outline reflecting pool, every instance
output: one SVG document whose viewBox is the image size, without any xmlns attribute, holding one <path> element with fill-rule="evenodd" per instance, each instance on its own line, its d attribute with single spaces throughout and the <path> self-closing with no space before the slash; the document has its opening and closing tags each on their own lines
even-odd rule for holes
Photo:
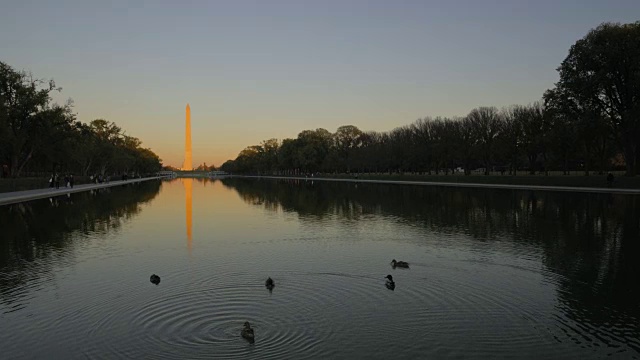
<svg viewBox="0 0 640 360">
<path fill-rule="evenodd" d="M 229 178 L 218 180 L 181 178 L 163 182 L 155 181 L 0 207 L 0 347 L 4 358 L 391 358 L 640 358 L 640 196 L 284 180 Z M 245 320 L 255 329 L 255 342 L 251 344 L 239 335 Z M 391 259 L 409 261 L 409 269 L 391 267 Z M 385 287 L 385 275 L 393 275 L 395 289 Z M 267 276 L 276 280 L 272 292 L 264 287 Z M 157 286 L 148 279 L 154 272 L 162 278 Z"/>
</svg>

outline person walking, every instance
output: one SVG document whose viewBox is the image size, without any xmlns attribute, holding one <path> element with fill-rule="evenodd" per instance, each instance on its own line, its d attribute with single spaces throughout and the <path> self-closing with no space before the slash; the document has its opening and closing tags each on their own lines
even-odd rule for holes
<svg viewBox="0 0 640 360">
<path fill-rule="evenodd" d="M 608 187 L 612 187 L 614 180 L 614 176 L 610 171 L 607 176 L 607 181 Z"/>
<path fill-rule="evenodd" d="M 54 178 L 56 189 L 59 189 L 60 185 L 60 178 L 58 174 L 56 173 Z"/>
<path fill-rule="evenodd" d="M 74 179 L 73 174 L 70 174 L 69 180 L 70 188 L 73 188 L 74 186 Z"/>
<path fill-rule="evenodd" d="M 54 186 L 54 174 L 52 174 L 49 180 L 49 188 L 53 188 Z"/>
</svg>

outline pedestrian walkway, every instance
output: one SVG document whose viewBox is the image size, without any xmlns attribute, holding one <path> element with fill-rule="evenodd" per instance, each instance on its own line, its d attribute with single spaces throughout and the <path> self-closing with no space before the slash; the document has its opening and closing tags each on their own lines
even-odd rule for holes
<svg viewBox="0 0 640 360">
<path fill-rule="evenodd" d="M 459 187 L 476 188 L 493 188 L 502 189 L 525 190 L 555 191 L 572 192 L 602 193 L 631 194 L 640 195 L 640 189 L 612 188 L 579 187 L 559 186 L 527 185 L 505 184 L 466 183 L 456 182 L 439 182 L 417 181 L 383 180 L 350 179 L 342 178 L 306 177 L 274 176 L 238 176 L 241 177 L 254 178 L 291 179 L 313 181 L 331 181 L 342 182 L 365 183 L 392 184 L 411 185 L 434 186 Z"/>
<path fill-rule="evenodd" d="M 154 180 L 162 178 L 163 177 L 146 177 L 127 180 L 123 180 L 111 181 L 107 183 L 102 183 L 96 184 L 92 183 L 88 184 L 77 185 L 71 188 L 62 187 L 58 189 L 52 188 L 47 188 L 21 191 L 2 193 L 0 193 L 0 206 L 12 204 L 27 201 L 64 195 L 74 193 L 92 190 L 124 185 L 132 183 Z"/>
</svg>

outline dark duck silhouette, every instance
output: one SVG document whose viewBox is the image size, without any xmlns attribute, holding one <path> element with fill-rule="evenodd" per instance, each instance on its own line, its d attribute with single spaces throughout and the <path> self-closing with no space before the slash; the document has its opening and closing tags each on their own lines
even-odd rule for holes
<svg viewBox="0 0 640 360">
<path fill-rule="evenodd" d="M 274 280 L 269 277 L 265 282 L 265 287 L 270 291 L 272 291 L 275 286 Z"/>
<path fill-rule="evenodd" d="M 385 285 L 389 290 L 394 290 L 395 288 L 395 283 L 391 275 L 387 275 L 385 278 L 387 279 Z"/>
<path fill-rule="evenodd" d="M 160 282 L 160 277 L 158 275 L 154 274 L 150 276 L 150 282 L 156 285 L 158 285 Z"/>
<path fill-rule="evenodd" d="M 250 342 L 253 343 L 255 339 L 254 336 L 254 329 L 252 329 L 249 322 L 245 322 L 244 325 L 244 326 L 241 332 L 241 336 Z"/>
<path fill-rule="evenodd" d="M 404 261 L 396 261 L 394 258 L 391 262 L 392 267 L 394 268 L 398 267 L 399 268 L 409 268 L 409 263 Z"/>
</svg>

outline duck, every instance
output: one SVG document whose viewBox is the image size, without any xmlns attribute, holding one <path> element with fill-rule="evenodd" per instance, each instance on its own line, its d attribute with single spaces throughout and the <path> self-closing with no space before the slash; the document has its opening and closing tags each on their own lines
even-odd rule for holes
<svg viewBox="0 0 640 360">
<path fill-rule="evenodd" d="M 241 332 L 241 336 L 252 343 L 254 342 L 254 331 L 251 327 L 249 322 L 245 322 L 244 325 L 244 327 Z"/>
<path fill-rule="evenodd" d="M 271 291 L 275 286 L 274 280 L 269 277 L 265 282 L 265 287 Z"/>
<path fill-rule="evenodd" d="M 394 290 L 395 288 L 395 281 L 394 283 L 393 278 L 391 275 L 387 275 L 385 278 L 387 279 L 385 284 L 388 289 L 390 290 Z"/>
<path fill-rule="evenodd" d="M 391 262 L 392 267 L 394 268 L 398 267 L 399 268 L 409 268 L 409 263 L 404 261 L 396 261 L 394 258 Z"/>
<path fill-rule="evenodd" d="M 150 278 L 150 282 L 156 285 L 158 285 L 160 282 L 161 281 L 159 276 L 155 274 L 152 274 Z"/>
</svg>

